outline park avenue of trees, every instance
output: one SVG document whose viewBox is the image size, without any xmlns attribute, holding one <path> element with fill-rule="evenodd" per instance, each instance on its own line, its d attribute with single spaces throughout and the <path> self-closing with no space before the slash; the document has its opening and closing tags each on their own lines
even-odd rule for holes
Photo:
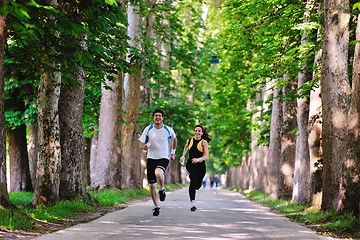
<svg viewBox="0 0 360 240">
<path fill-rule="evenodd" d="M 72 1 L 48 0 L 42 1 L 0 0 L 0 206 L 8 208 L 13 206 L 7 193 L 17 191 L 33 192 L 32 205 L 47 204 L 81 195 L 86 199 L 88 189 L 112 188 L 143 188 L 145 155 L 138 147 L 138 136 L 151 119 L 151 111 L 156 108 L 163 108 L 166 112 L 165 123 L 173 127 L 178 137 L 178 158 L 187 138 L 192 137 L 194 124 L 200 123 L 208 128 L 213 139 L 210 145 L 210 158 L 207 162 L 208 174 L 226 174 L 226 185 L 267 192 L 274 198 L 290 199 L 297 203 L 320 206 L 325 211 L 351 212 L 358 217 L 360 213 L 360 165 L 359 120 L 360 105 L 359 4 L 347 1 L 295 1 L 185 0 L 181 1 L 165 0 L 130 1 L 102 0 Z M 172 183 L 183 182 L 183 173 L 178 161 L 171 161 L 166 181 Z M 212 56 L 221 60 L 219 64 L 208 64 Z"/>
</svg>

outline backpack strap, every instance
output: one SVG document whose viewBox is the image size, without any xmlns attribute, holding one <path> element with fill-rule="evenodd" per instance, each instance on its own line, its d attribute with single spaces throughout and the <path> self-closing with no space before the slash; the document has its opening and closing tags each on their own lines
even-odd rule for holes
<svg viewBox="0 0 360 240">
<path fill-rule="evenodd" d="M 166 131 L 167 129 L 168 135 L 169 133 L 168 140 L 171 140 L 172 139 L 170 131 L 166 125 L 164 124 L 163 126 Z"/>
<path fill-rule="evenodd" d="M 147 135 L 149 135 L 149 131 L 153 128 L 153 124 L 151 124 L 148 129 L 145 140 L 145 144 L 147 144 L 149 140 L 149 136 Z"/>
</svg>

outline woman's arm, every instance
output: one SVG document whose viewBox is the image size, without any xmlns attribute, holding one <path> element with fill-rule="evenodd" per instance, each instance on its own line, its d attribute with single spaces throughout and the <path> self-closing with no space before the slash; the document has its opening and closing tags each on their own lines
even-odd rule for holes
<svg viewBox="0 0 360 240">
<path fill-rule="evenodd" d="M 180 158 L 180 163 L 183 164 L 185 160 L 185 156 L 188 150 L 189 138 L 186 142 L 186 143 L 183 150 L 182 156 Z"/>
</svg>

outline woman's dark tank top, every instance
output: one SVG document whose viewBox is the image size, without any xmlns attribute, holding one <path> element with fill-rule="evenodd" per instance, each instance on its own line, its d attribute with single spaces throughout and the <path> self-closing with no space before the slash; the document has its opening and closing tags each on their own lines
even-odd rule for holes
<svg viewBox="0 0 360 240">
<path fill-rule="evenodd" d="M 198 140 L 197 141 L 194 137 L 193 139 L 193 143 L 190 149 L 189 150 L 189 159 L 198 158 L 202 157 L 204 153 L 199 150 L 198 147 L 199 142 L 203 140 L 202 139 Z M 202 146 L 201 148 L 203 148 Z M 190 142 L 190 139 L 189 140 Z"/>
</svg>

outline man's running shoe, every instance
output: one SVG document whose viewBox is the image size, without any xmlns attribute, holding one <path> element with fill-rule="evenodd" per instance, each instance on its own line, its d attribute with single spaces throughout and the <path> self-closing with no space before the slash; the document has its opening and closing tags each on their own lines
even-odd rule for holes
<svg viewBox="0 0 360 240">
<path fill-rule="evenodd" d="M 192 206 L 190 210 L 192 211 L 196 211 L 197 208 L 194 206 Z"/>
<path fill-rule="evenodd" d="M 160 201 L 165 201 L 166 196 L 165 189 L 161 190 L 159 190 L 159 195 Z"/>
<path fill-rule="evenodd" d="M 157 207 L 153 209 L 153 216 L 159 216 L 160 212 L 160 207 Z"/>
</svg>

